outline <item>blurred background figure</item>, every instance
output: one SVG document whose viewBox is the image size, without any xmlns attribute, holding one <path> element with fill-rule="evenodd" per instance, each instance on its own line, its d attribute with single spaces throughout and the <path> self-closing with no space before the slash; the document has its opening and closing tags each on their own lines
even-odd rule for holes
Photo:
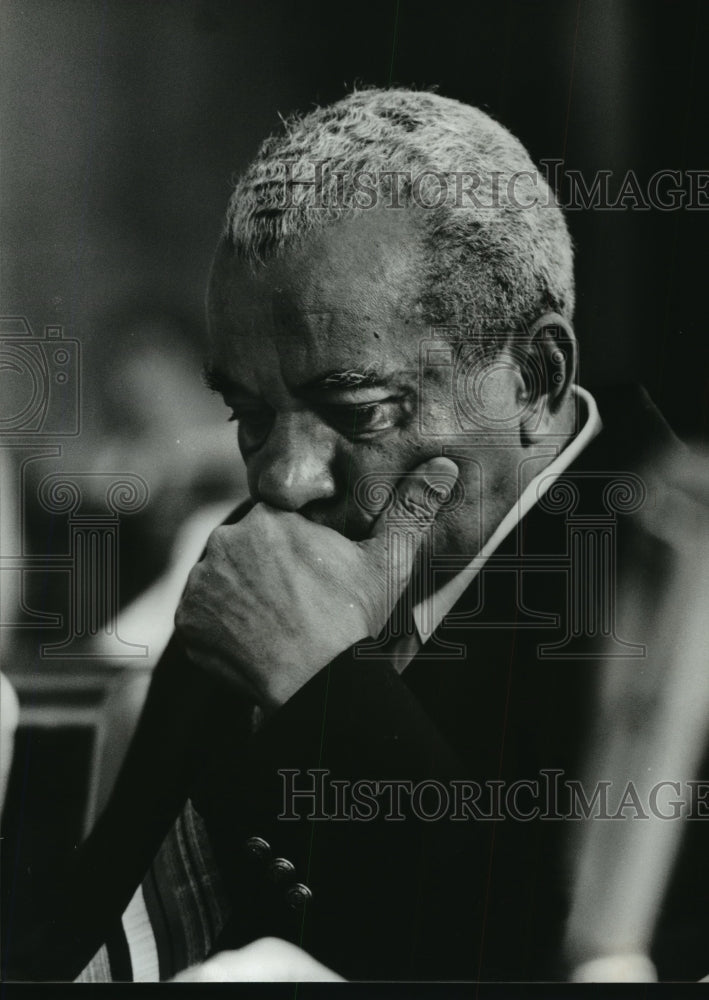
<svg viewBox="0 0 709 1000">
<path fill-rule="evenodd" d="M 150 680 L 150 671 L 168 639 L 181 589 L 209 534 L 247 492 L 234 432 L 223 404 L 207 392 L 200 377 L 201 357 L 198 332 L 169 315 L 138 309 L 103 324 L 107 353 L 84 378 L 92 412 L 77 438 L 62 439 L 60 455 L 51 437 L 13 438 L 14 447 L 2 448 L 2 555 L 24 553 L 27 572 L 3 571 L 1 581 L 3 622 L 24 622 L 24 626 L 0 629 L 4 666 L 17 686 L 22 710 L 17 720 L 12 714 L 12 689 L 3 687 L 3 781 L 10 780 L 3 826 L 5 941 L 21 930 L 45 875 L 86 836 L 107 798 L 135 726 Z M 71 563 L 76 553 L 69 514 L 52 512 L 42 500 L 41 482 L 56 474 L 80 495 L 78 510 L 88 530 L 116 529 L 116 553 L 108 580 Z M 107 486 L 129 478 L 144 483 L 146 503 L 115 521 L 106 505 Z M 70 636 L 80 608 L 90 610 L 92 621 L 66 651 L 50 648 Z M 14 770 L 9 780 L 10 747 L 19 721 Z"/>
<path fill-rule="evenodd" d="M 208 393 L 201 379 L 202 360 L 198 332 L 184 329 L 177 320 L 165 315 L 140 314 L 119 320 L 105 333 L 112 349 L 97 380 L 102 388 L 97 425 L 90 432 L 94 438 L 86 469 L 96 474 L 129 471 L 138 475 L 149 485 L 150 499 L 144 509 L 121 525 L 120 601 L 123 607 L 168 572 L 188 544 L 193 532 L 182 530 L 186 522 L 209 525 L 200 545 L 204 543 L 209 532 L 247 492 L 244 469 L 236 445 L 234 425 L 227 422 L 229 412 L 218 398 Z M 143 623 L 146 633 L 132 640 L 149 644 L 151 660 L 162 652 L 151 643 L 153 627 L 169 628 L 174 607 L 154 606 L 154 616 L 161 621 Z M 101 493 L 101 476 L 95 476 L 97 494 Z M 199 548 L 190 565 L 198 558 Z"/>
</svg>

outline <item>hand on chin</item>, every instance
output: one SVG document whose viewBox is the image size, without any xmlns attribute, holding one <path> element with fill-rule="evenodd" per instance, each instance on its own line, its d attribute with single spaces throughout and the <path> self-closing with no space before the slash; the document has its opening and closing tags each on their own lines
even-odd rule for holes
<svg viewBox="0 0 709 1000">
<path fill-rule="evenodd" d="M 210 537 L 204 557 L 193 567 L 175 617 L 175 624 L 195 665 L 224 677 L 266 711 L 279 707 L 316 673 L 354 643 L 379 634 L 390 615 L 392 597 L 397 598 L 407 584 L 416 554 L 458 474 L 456 466 L 447 458 L 430 459 L 403 480 L 392 507 L 374 522 L 369 538 L 354 542 L 335 530 L 312 522 L 302 515 L 257 504 L 239 523 L 216 528 Z M 390 551 L 385 518 L 396 515 L 399 530 L 410 536 L 412 542 Z"/>
</svg>

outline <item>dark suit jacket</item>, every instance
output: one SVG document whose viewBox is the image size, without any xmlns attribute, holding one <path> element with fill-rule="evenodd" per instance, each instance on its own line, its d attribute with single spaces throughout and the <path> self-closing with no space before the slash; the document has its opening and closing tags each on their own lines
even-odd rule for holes
<svg viewBox="0 0 709 1000">
<path fill-rule="evenodd" d="M 326 772 L 326 782 L 395 779 L 410 781 L 501 783 L 538 780 L 544 770 L 563 771 L 563 777 L 583 779 L 583 759 L 603 647 L 598 628 L 569 639 L 571 596 L 590 584 L 569 574 L 570 529 L 608 522 L 607 488 L 624 476 L 641 475 L 645 459 L 677 442 L 642 390 L 624 389 L 597 395 L 605 428 L 560 481 L 579 491 L 572 510 L 559 492 L 529 513 L 466 592 L 422 652 L 400 676 L 385 657 L 361 658 L 351 648 L 320 672 L 254 734 L 249 706 L 192 671 L 174 638 L 158 666 L 141 722 L 112 800 L 71 873 L 72 899 L 62 890 L 47 939 L 33 942 L 30 976 L 70 979 L 91 957 L 131 897 L 167 829 L 188 796 L 205 820 L 235 910 L 216 949 L 237 947 L 264 934 L 288 938 L 349 979 L 553 979 L 565 976 L 560 948 L 570 896 L 572 823 L 550 819 L 452 820 L 449 815 L 429 822 L 403 802 L 403 819 L 385 818 L 389 793 L 380 802 L 380 815 L 371 819 L 307 819 L 311 807 L 302 799 L 300 819 L 284 820 L 284 769 L 296 772 L 297 787 L 306 787 L 312 769 Z M 658 931 L 653 955 L 662 977 L 692 979 L 709 972 L 706 849 L 701 850 L 702 823 L 690 824 Z M 620 568 L 637 532 L 635 514 L 615 511 L 612 521 Z M 337 811 L 331 794 L 320 803 L 325 814 Z M 428 798 L 418 804 L 431 813 L 435 799 Z M 465 655 L 449 656 L 457 645 Z"/>
</svg>

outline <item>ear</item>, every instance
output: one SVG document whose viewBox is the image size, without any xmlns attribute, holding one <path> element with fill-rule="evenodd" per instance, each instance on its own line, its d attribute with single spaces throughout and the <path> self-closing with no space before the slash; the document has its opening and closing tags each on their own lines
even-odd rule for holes
<svg viewBox="0 0 709 1000">
<path fill-rule="evenodd" d="M 577 343 L 571 324 L 558 313 L 550 312 L 544 314 L 535 321 L 528 332 L 527 347 L 528 365 L 520 368 L 523 385 L 519 401 L 526 406 L 520 427 L 523 443 L 528 445 L 536 443 L 541 435 L 559 432 L 560 417 L 569 398 L 569 390 L 575 379 L 577 364 Z"/>
</svg>

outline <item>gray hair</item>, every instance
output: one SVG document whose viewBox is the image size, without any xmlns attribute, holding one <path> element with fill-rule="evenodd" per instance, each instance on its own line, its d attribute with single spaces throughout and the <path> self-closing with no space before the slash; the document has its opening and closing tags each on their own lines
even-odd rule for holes
<svg viewBox="0 0 709 1000">
<path fill-rule="evenodd" d="M 300 243 L 308 233 L 381 204 L 415 209 L 421 215 L 426 267 L 419 301 L 425 318 L 433 325 L 452 324 L 484 331 L 520 329 L 551 309 L 571 321 L 574 303 L 573 250 L 565 219 L 544 178 L 539 174 L 522 144 L 505 128 L 477 108 L 429 92 L 400 89 L 367 89 L 353 92 L 337 103 L 283 121 L 283 131 L 266 139 L 253 162 L 238 181 L 229 202 L 224 236 L 240 260 L 263 262 Z M 456 178 L 454 192 L 448 184 L 444 200 L 440 197 L 442 178 Z M 371 178 L 363 197 L 362 178 Z M 483 189 L 496 197 L 484 202 Z M 505 178 L 515 177 L 512 193 Z"/>
</svg>

